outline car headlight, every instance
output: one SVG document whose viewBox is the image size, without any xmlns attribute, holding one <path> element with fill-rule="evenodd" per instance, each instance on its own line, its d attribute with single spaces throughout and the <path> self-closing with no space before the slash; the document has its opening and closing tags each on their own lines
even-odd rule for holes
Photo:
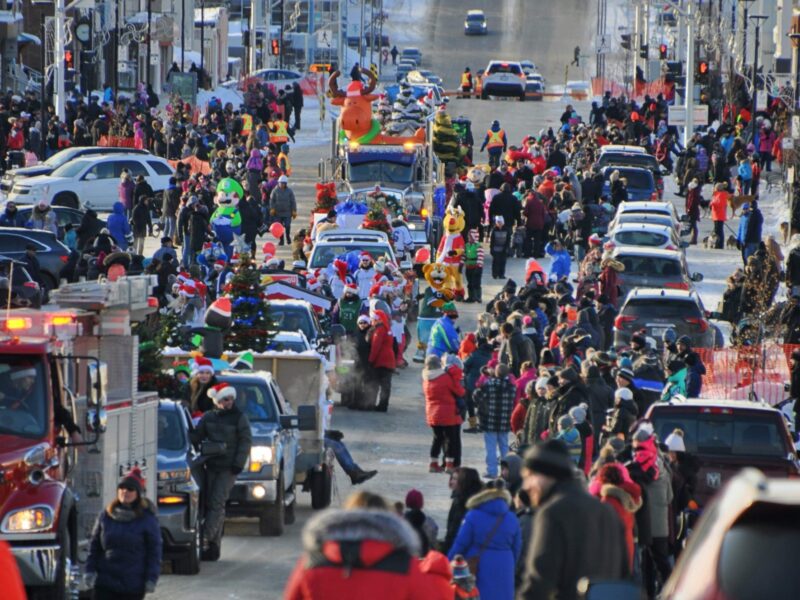
<svg viewBox="0 0 800 600">
<path fill-rule="evenodd" d="M 158 472 L 158 480 L 164 482 L 181 482 L 188 481 L 191 477 L 191 471 L 187 466 L 186 468 L 175 470 L 163 470 Z"/>
<path fill-rule="evenodd" d="M 17 510 L 10 513 L 4 519 L 0 530 L 4 533 L 9 533 L 36 532 L 49 530 L 52 526 L 53 522 L 53 512 L 48 506 L 33 506 L 26 508 Z"/>
<path fill-rule="evenodd" d="M 260 471 L 264 465 L 272 463 L 274 456 L 273 448 L 269 446 L 252 446 L 250 453 L 250 464 L 249 471 L 254 473 Z"/>
</svg>

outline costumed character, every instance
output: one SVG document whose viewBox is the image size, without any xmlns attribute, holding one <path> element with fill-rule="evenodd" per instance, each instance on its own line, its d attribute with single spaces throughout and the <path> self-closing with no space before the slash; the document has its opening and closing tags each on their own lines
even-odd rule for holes
<svg viewBox="0 0 800 600">
<path fill-rule="evenodd" d="M 454 267 L 454 290 L 456 298 L 463 299 L 464 293 L 461 270 L 465 248 L 465 242 L 461 233 L 465 226 L 465 218 L 463 209 L 450 205 L 447 209 L 443 221 L 445 232 L 441 239 L 437 252 L 436 262 Z"/>
<path fill-rule="evenodd" d="M 458 165 L 462 157 L 460 149 L 458 136 L 453 126 L 450 115 L 442 108 L 436 113 L 433 126 L 433 149 L 439 160 L 444 163 L 451 162 Z"/>
<path fill-rule="evenodd" d="M 336 182 L 329 182 L 325 183 L 316 183 L 316 203 L 311 215 L 310 227 L 313 229 L 317 221 L 327 215 L 336 205 L 338 201 L 337 199 Z M 323 217 L 318 217 L 314 215 L 323 215 Z"/>
<path fill-rule="evenodd" d="M 240 251 L 244 246 L 244 242 L 241 236 L 241 215 L 238 208 L 239 201 L 244 198 L 244 192 L 242 187 L 236 180 L 229 178 L 223 178 L 218 184 L 216 189 L 217 193 L 215 200 L 217 207 L 211 218 L 211 224 L 218 241 L 222 244 L 226 255 L 232 256 L 234 243 Z"/>
<path fill-rule="evenodd" d="M 418 340 L 417 351 L 413 359 L 417 363 L 424 362 L 431 330 L 436 320 L 442 316 L 442 306 L 447 302 L 452 301 L 455 295 L 455 279 L 454 275 L 455 267 L 440 263 L 422 264 L 422 271 L 428 286 L 420 298 L 418 309 L 417 332 Z"/>
</svg>

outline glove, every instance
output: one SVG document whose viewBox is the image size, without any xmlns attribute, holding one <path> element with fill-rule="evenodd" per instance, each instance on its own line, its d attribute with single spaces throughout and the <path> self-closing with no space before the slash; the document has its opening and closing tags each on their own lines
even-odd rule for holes
<svg viewBox="0 0 800 600">
<path fill-rule="evenodd" d="M 146 584 L 145 589 L 145 593 L 147 594 L 151 594 L 155 592 L 156 586 L 156 582 L 152 581 L 147 581 Z"/>
<path fill-rule="evenodd" d="M 276 209 L 270 209 L 270 215 L 272 216 L 276 216 L 277 212 Z"/>
<path fill-rule="evenodd" d="M 231 473 L 235 475 L 239 475 L 242 471 L 242 468 L 237 466 L 232 466 L 230 469 Z"/>
<path fill-rule="evenodd" d="M 297 217 L 297 213 L 296 212 L 292 212 L 292 219 L 295 219 Z"/>
<path fill-rule="evenodd" d="M 97 578 L 97 573 L 88 573 L 88 572 L 83 575 L 83 582 L 84 586 L 88 589 L 93 589 Z"/>
</svg>

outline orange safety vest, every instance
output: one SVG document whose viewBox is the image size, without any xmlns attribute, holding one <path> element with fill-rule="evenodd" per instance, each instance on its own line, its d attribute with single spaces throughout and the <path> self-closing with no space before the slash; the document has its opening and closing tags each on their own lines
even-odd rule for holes
<svg viewBox="0 0 800 600">
<path fill-rule="evenodd" d="M 253 120 L 252 116 L 248 114 L 244 114 L 242 117 L 242 134 L 248 136 L 249 136 L 252 130 L 253 126 Z"/>
<path fill-rule="evenodd" d="M 501 129 L 497 131 L 488 130 L 487 133 L 488 137 L 488 141 L 486 147 L 488 149 L 499 147 L 503 147 L 505 145 L 503 139 L 505 130 Z"/>
<path fill-rule="evenodd" d="M 275 131 L 271 130 L 269 137 L 270 143 L 281 144 L 288 141 L 288 123 L 284 120 L 272 122 Z"/>
<path fill-rule="evenodd" d="M 278 167 L 282 169 L 285 175 L 290 177 L 292 174 L 291 164 L 288 155 L 283 152 L 280 152 L 277 157 L 277 161 Z M 285 168 L 282 166 L 285 162 Z"/>
<path fill-rule="evenodd" d="M 463 72 L 461 78 L 461 87 L 464 88 L 471 88 L 472 86 L 472 81 L 471 74 L 467 72 Z"/>
</svg>

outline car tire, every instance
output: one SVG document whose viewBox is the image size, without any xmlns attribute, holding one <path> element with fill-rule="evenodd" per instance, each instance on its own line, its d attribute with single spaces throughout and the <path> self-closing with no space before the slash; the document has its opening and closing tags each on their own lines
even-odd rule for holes
<svg viewBox="0 0 800 600">
<path fill-rule="evenodd" d="M 60 520 L 57 539 L 62 548 L 67 550 L 60 552 L 59 561 L 56 567 L 56 579 L 54 585 L 50 586 L 40 586 L 27 588 L 27 596 L 29 600 L 66 600 L 72 597 L 69 582 L 71 576 L 72 560 L 72 540 L 68 522 L 69 520 L 68 515 L 62 514 Z"/>
<path fill-rule="evenodd" d="M 311 479 L 310 486 L 311 493 L 312 509 L 316 510 L 320 510 L 328 507 L 331 503 L 332 481 L 332 475 L 330 467 L 323 465 L 322 471 L 312 470 L 310 475 Z"/>
<path fill-rule="evenodd" d="M 80 209 L 80 202 L 76 195 L 72 193 L 67 192 L 63 192 L 56 195 L 52 200 L 51 205 L 56 206 L 62 206 L 75 209 Z"/>
<path fill-rule="evenodd" d="M 182 558 L 173 560 L 173 573 L 180 575 L 194 575 L 200 572 L 201 531 L 200 522 L 196 523 L 196 530 L 194 538 L 189 548 Z"/>
<path fill-rule="evenodd" d="M 284 474 L 281 470 L 277 483 L 277 492 L 275 502 L 264 507 L 259 518 L 259 532 L 261 536 L 277 537 L 282 535 L 284 531 L 285 508 L 284 501 Z"/>
</svg>

